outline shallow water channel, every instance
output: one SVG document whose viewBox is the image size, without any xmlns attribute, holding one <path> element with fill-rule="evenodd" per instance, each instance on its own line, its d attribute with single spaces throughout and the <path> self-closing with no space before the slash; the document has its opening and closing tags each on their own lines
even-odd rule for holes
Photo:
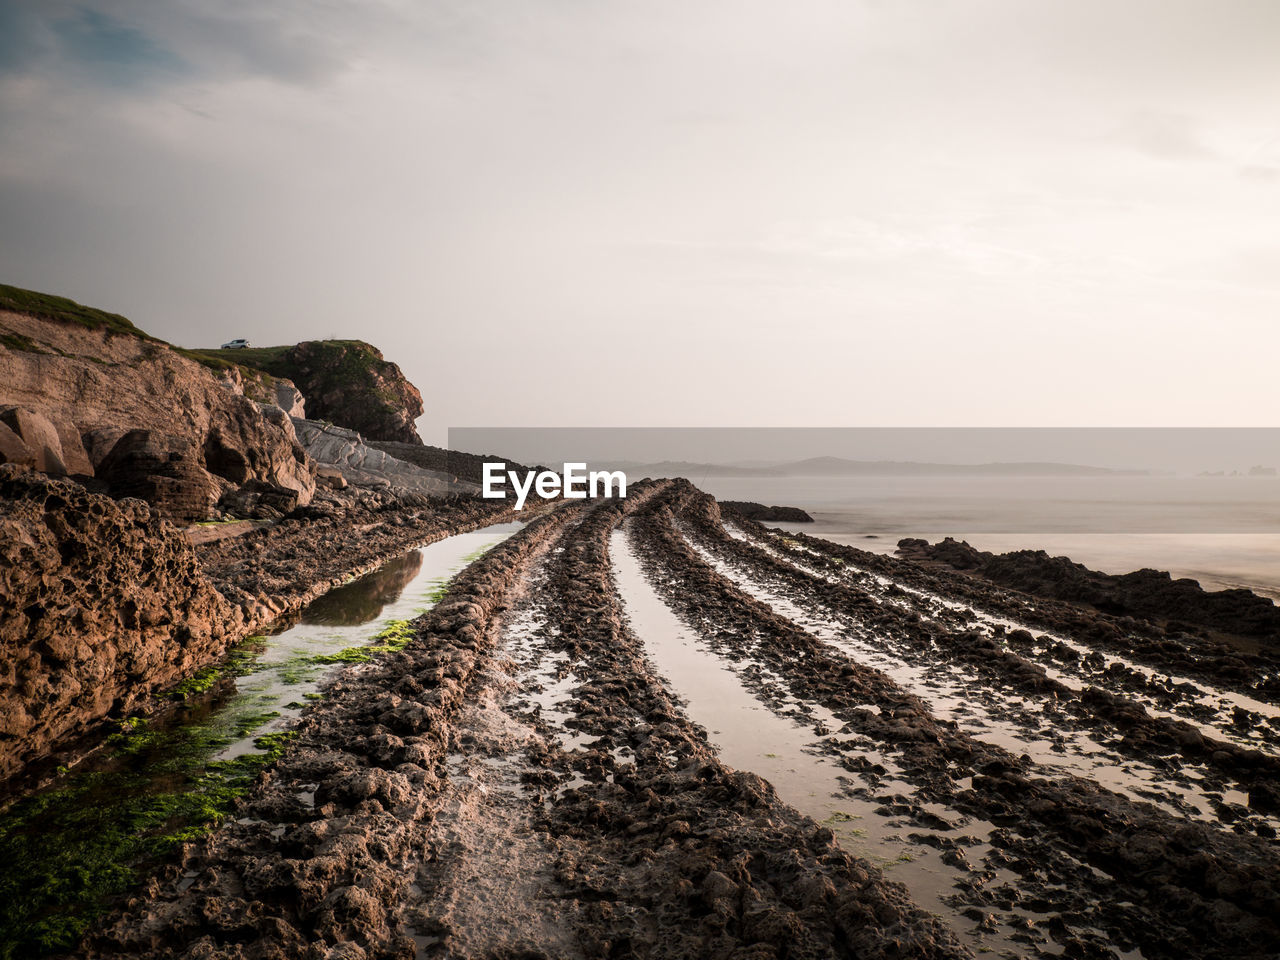
<svg viewBox="0 0 1280 960">
<path fill-rule="evenodd" d="M 804 704 L 807 720 L 781 714 L 753 695 L 730 663 L 710 650 L 698 635 L 677 617 L 650 583 L 624 531 L 614 532 L 610 545 L 615 582 L 632 630 L 644 641 L 647 654 L 672 691 L 680 697 L 690 718 L 705 727 L 723 762 L 736 769 L 750 771 L 770 781 L 782 800 L 831 829 L 845 850 L 879 865 L 889 878 L 904 883 L 919 906 L 937 915 L 970 949 L 1002 957 L 1036 956 L 1036 949 L 1011 937 L 1014 931 L 1003 924 L 981 931 L 953 894 L 961 873 L 943 861 L 938 849 L 919 841 L 919 831 L 886 809 L 883 799 L 896 793 L 910 795 L 915 789 L 900 777 L 892 758 L 874 752 L 867 757 L 882 771 L 876 778 L 874 795 L 822 747 L 825 738 L 845 725 L 818 704 Z M 972 852 L 978 856 L 987 846 L 979 840 L 991 830 L 991 824 L 969 819 L 959 825 L 975 842 Z M 1017 883 L 1014 875 L 996 871 L 991 883 Z M 1054 952 L 1052 944 L 1042 944 L 1044 952 Z M 939 810 L 954 820 L 955 812 Z"/>
<path fill-rule="evenodd" d="M 282 749 L 296 720 L 311 700 L 320 698 L 326 681 L 346 664 L 368 661 L 380 649 L 394 648 L 408 639 L 407 622 L 432 607 L 451 578 L 479 555 L 522 527 L 510 522 L 451 537 L 408 552 L 316 599 L 295 618 L 237 648 L 222 662 L 201 672 L 173 692 L 174 707 L 152 721 L 126 720 L 94 755 L 34 794 L 10 804 L 0 815 L 0 960 L 68 948 L 112 898 L 132 886 L 149 866 L 226 816 L 266 762 Z"/>
</svg>

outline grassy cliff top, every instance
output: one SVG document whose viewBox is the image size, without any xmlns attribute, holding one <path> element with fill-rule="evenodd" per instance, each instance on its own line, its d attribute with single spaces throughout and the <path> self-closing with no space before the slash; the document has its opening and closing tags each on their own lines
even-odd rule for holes
<svg viewBox="0 0 1280 960">
<path fill-rule="evenodd" d="M 233 350 L 189 348 L 178 348 L 181 353 L 215 370 L 220 370 L 232 367 L 264 369 L 267 364 L 277 363 L 293 347 L 290 345 L 281 346 Z"/>
<path fill-rule="evenodd" d="M 198 349 L 182 350 L 185 354 L 216 369 L 234 365 L 243 367 L 247 366 L 274 373 L 283 370 L 287 355 L 297 345 L 257 347 L 230 350 L 218 349 Z M 362 340 L 334 340 L 308 341 L 318 346 L 322 353 L 344 353 L 354 355 L 368 355 L 373 358 L 382 359 L 379 350 Z M 288 375 L 281 372 L 276 375 Z"/>
<path fill-rule="evenodd" d="M 42 293 L 8 285 L 0 284 L 0 309 L 21 313 L 57 322 L 72 323 L 94 330 L 105 329 L 111 333 L 131 336 L 150 341 L 163 342 L 139 329 L 125 317 L 80 304 L 68 298 Z"/>
</svg>

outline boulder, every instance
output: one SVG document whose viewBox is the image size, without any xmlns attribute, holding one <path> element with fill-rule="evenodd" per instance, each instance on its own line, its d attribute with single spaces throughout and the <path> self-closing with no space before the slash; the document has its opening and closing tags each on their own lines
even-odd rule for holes
<svg viewBox="0 0 1280 960">
<path fill-rule="evenodd" d="M 305 400 L 303 395 L 293 383 L 286 379 L 277 379 L 276 384 L 276 404 L 289 417 L 305 418 L 305 408 Z"/>
<path fill-rule="evenodd" d="M 218 501 L 219 510 L 239 518 L 266 519 L 277 519 L 300 505 L 298 491 L 274 486 L 252 478 L 240 487 L 226 492 Z"/>
<path fill-rule="evenodd" d="M 100 468 L 101 462 L 114 447 L 120 439 L 128 430 L 119 426 L 104 426 L 91 429 L 82 433 L 82 443 L 89 457 L 90 462 L 95 471 Z"/>
<path fill-rule="evenodd" d="M 54 475 L 66 475 L 68 471 L 63 456 L 62 445 L 57 430 L 51 421 L 42 414 L 24 407 L 9 407 L 0 411 L 0 420 L 22 439 L 33 455 L 35 470 Z"/>
<path fill-rule="evenodd" d="M 56 429 L 61 445 L 64 464 L 69 474 L 79 476 L 94 476 L 95 470 L 78 429 L 75 424 L 65 417 L 51 417 L 51 421 Z"/>
<path fill-rule="evenodd" d="M 332 489 L 344 489 L 349 485 L 343 474 L 341 470 L 334 466 L 326 465 L 317 466 L 316 476 L 317 484 Z"/>
<path fill-rule="evenodd" d="M 4 423 L 0 422 L 0 464 L 6 463 L 29 467 L 35 466 L 35 455 L 20 436 Z"/>
<path fill-rule="evenodd" d="M 198 452 L 179 438 L 168 438 L 148 430 L 132 430 L 122 436 L 98 466 L 97 476 L 106 482 L 113 497 L 142 499 L 153 505 L 161 515 L 176 522 L 183 523 L 208 519 L 221 492 L 220 485 L 203 466 Z"/>
</svg>

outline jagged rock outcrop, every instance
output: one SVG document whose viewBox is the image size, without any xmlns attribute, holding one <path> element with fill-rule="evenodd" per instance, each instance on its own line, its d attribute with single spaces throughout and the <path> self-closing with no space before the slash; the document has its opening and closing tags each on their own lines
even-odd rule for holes
<svg viewBox="0 0 1280 960">
<path fill-rule="evenodd" d="M 277 379 L 275 383 L 276 390 L 275 405 L 289 418 L 297 418 L 301 419 L 306 417 L 305 402 L 304 396 L 292 382 L 286 379 Z"/>
<path fill-rule="evenodd" d="M 220 359 L 260 369 L 276 378 L 286 378 L 299 389 L 306 402 L 306 415 L 309 419 L 326 421 L 358 432 L 368 439 L 422 444 L 414 423 L 424 410 L 421 394 L 405 377 L 397 365 L 384 359 L 380 351 L 363 341 L 351 340 L 304 341 L 292 347 L 215 352 Z M 288 405 L 277 400 L 278 404 L 288 410 Z"/>
<path fill-rule="evenodd" d="M 326 470 L 328 480 L 334 470 L 348 483 L 357 486 L 382 486 L 434 496 L 479 492 L 475 484 L 458 481 L 448 474 L 419 467 L 391 455 L 366 443 L 358 432 L 311 420 L 294 420 L 294 426 L 299 439 L 320 470 Z"/>
<path fill-rule="evenodd" d="M 284 411 L 269 412 L 248 396 L 237 376 L 221 380 L 208 367 L 141 333 L 126 321 L 87 323 L 78 311 L 98 313 L 65 300 L 0 287 L 0 409 L 6 433 L 0 435 L 0 460 L 30 464 L 48 474 L 98 476 L 115 496 L 142 496 L 173 520 L 206 519 L 223 496 L 251 482 L 275 489 L 274 500 L 306 505 L 315 491 L 314 469 L 293 433 L 291 421 Z M 272 379 L 268 399 L 282 399 L 297 409 L 296 389 Z M 41 316 L 4 309 L 7 304 L 41 310 Z"/>
<path fill-rule="evenodd" d="M 273 376 L 263 371 L 226 360 L 219 359 L 217 363 L 222 365 L 216 368 L 219 381 L 223 387 L 238 395 L 242 395 L 262 405 L 278 406 L 290 417 L 305 417 L 305 399 L 294 383 L 286 378 Z M 239 352 L 219 351 L 195 351 L 192 355 L 203 358 L 207 355 L 221 356 L 225 355 L 239 357 Z"/>
<path fill-rule="evenodd" d="M 1095 571 L 1064 557 L 1052 557 L 1043 550 L 1023 550 L 1000 554 L 979 551 L 966 542 L 948 537 L 933 545 L 922 539 L 899 540 L 899 553 L 906 558 L 941 564 L 1033 595 L 1089 605 L 1105 613 L 1120 616 L 1128 615 L 1164 622 L 1183 623 L 1280 642 L 1280 609 L 1271 599 L 1240 588 L 1206 592 L 1197 581 L 1185 578 L 1174 580 L 1168 572 L 1144 569 L 1118 576 Z"/>
<path fill-rule="evenodd" d="M 35 455 L 22 438 L 4 423 L 0 422 L 0 464 L 9 463 L 33 467 L 35 462 Z"/>
<path fill-rule="evenodd" d="M 13 465 L 0 466 L 0 687 L 0 780 L 15 774 L 27 758 L 45 753 L 50 745 L 89 729 L 106 715 L 125 716 L 157 690 L 179 681 L 219 654 L 243 626 L 244 613 L 224 599 L 202 576 L 194 551 L 178 531 L 145 503 L 89 493 L 82 486 Z"/>
<path fill-rule="evenodd" d="M 767 506 L 756 502 L 720 501 L 721 509 L 728 513 L 735 513 L 757 522 L 783 522 L 812 523 L 814 518 L 801 508 L 786 506 Z"/>
</svg>

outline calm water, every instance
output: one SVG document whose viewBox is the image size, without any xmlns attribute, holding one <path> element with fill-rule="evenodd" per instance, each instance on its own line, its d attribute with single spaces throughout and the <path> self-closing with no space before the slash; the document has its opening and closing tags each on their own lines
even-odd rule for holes
<svg viewBox="0 0 1280 960">
<path fill-rule="evenodd" d="M 811 534 L 889 554 L 903 536 L 936 540 L 949 534 L 985 550 L 1044 549 L 1107 572 L 1122 573 L 1146 567 L 1168 570 L 1176 577 L 1192 577 L 1209 589 L 1244 587 L 1280 600 L 1280 479 L 1263 477 L 1090 477 L 1083 478 L 887 477 L 848 478 L 691 478 L 718 498 L 800 506 L 812 514 L 817 522 L 796 527 Z"/>
</svg>

